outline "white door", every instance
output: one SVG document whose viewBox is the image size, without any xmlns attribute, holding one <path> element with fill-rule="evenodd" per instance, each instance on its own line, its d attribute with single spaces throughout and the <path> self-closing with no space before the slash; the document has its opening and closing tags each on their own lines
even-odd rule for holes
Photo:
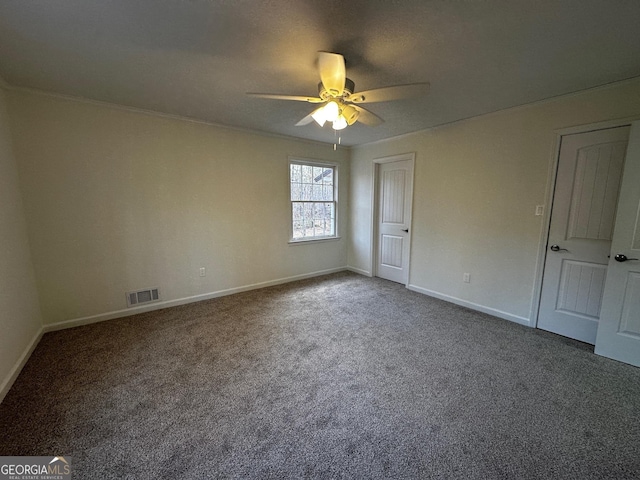
<svg viewBox="0 0 640 480">
<path fill-rule="evenodd" d="M 608 263 L 621 178 L 629 132 L 629 126 L 565 136 L 562 137 L 559 157 L 555 192 L 553 202 L 538 320 L 539 328 L 595 345 Z"/>
<path fill-rule="evenodd" d="M 595 353 L 640 367 L 640 122 L 635 122 L 632 126 L 620 195 L 608 271 L 595 347 Z"/>
<path fill-rule="evenodd" d="M 412 155 L 410 159 L 380 163 L 378 169 L 378 176 L 377 194 L 378 202 L 377 255 L 376 276 L 404 284 L 408 284 L 409 249 L 413 176 L 413 160 Z"/>
</svg>

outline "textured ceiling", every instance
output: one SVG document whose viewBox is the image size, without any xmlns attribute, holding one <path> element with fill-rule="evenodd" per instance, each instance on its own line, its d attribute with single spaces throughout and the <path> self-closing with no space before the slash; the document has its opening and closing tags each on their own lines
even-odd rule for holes
<svg viewBox="0 0 640 480">
<path fill-rule="evenodd" d="M 295 123 L 314 109 L 311 104 L 246 97 L 249 91 L 306 95 L 317 95 L 316 54 L 320 49 L 345 55 L 348 77 L 355 81 L 357 90 L 428 81 L 432 91 L 424 98 L 372 104 L 368 108 L 386 120 L 380 127 L 352 126 L 342 132 L 342 144 L 351 145 L 369 142 L 640 75 L 640 0 L 439 0 L 353 0 L 349 2 L 325 0 L 216 1 L 192 0 L 0 0 L 0 75 L 11 87 L 25 87 L 173 114 L 220 124 L 328 142 L 334 142 L 333 129 L 312 124 L 295 128 Z"/>
</svg>

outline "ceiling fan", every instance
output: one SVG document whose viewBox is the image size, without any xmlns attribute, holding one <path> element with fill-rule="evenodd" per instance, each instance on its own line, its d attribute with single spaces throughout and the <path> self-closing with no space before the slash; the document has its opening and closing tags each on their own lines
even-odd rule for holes
<svg viewBox="0 0 640 480">
<path fill-rule="evenodd" d="M 369 126 L 375 126 L 383 123 L 383 119 L 359 105 L 364 104 L 410 98 L 428 94 L 430 83 L 419 83 L 386 87 L 359 92 L 355 92 L 355 83 L 347 77 L 344 57 L 338 53 L 318 52 L 318 67 L 321 81 L 318 85 L 318 97 L 274 94 L 254 93 L 247 94 L 255 97 L 271 99 L 301 101 L 321 105 L 297 123 L 296 126 L 306 125 L 314 121 L 323 127 L 326 122 L 331 122 L 334 130 L 341 130 L 358 121 Z"/>
</svg>

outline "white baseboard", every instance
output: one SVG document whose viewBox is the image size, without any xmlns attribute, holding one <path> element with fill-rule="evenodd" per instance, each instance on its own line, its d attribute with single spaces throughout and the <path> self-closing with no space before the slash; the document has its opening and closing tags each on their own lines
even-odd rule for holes
<svg viewBox="0 0 640 480">
<path fill-rule="evenodd" d="M 99 322 L 108 320 L 130 316 L 151 311 L 187 304 L 257 289 L 291 282 L 348 270 L 347 266 L 319 271 L 252 284 L 218 291 L 166 301 L 154 303 L 147 305 L 120 310 L 84 317 L 68 320 L 52 324 L 44 325 L 43 332 L 50 332 Z"/>
<path fill-rule="evenodd" d="M 347 270 L 364 276 L 371 277 L 372 277 L 372 273 L 369 271 L 350 266 L 347 266 L 346 268 Z"/>
<path fill-rule="evenodd" d="M 4 379 L 0 385 L 0 404 L 7 394 L 34 350 L 39 342 L 44 332 L 41 327 L 34 336 L 21 355 L 10 372 L 8 376 Z"/>
<path fill-rule="evenodd" d="M 507 320 L 526 326 L 531 326 L 530 320 L 528 318 L 515 315 L 496 309 L 488 307 L 451 296 L 430 290 L 411 284 L 406 287 L 410 290 L 436 298 L 465 307 Z"/>
</svg>

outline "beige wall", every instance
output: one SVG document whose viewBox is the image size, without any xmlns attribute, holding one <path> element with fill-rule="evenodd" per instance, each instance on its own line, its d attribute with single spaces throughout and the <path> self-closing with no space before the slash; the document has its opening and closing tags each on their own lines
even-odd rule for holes
<svg viewBox="0 0 640 480">
<path fill-rule="evenodd" d="M 126 310 L 125 291 L 158 286 L 164 302 L 346 267 L 347 238 L 311 245 L 289 246 L 288 155 L 338 162 L 340 179 L 339 232 L 345 234 L 349 178 L 348 151 L 340 148 L 336 153 L 331 145 L 271 137 L 96 104 L 12 90 L 8 100 L 16 156 L 22 184 L 29 235 L 45 324 L 50 324 Z M 199 277 L 199 267 L 206 267 L 206 277 Z"/>
<path fill-rule="evenodd" d="M 14 156 L 12 148 L 5 105 L 5 91 L 0 87 L 0 402 L 4 396 L 18 372 L 30 348 L 39 334 L 42 324 L 27 237 L 27 232 Z"/>
<path fill-rule="evenodd" d="M 557 129 L 606 120 L 640 115 L 640 81 L 634 81 L 483 116 L 427 131 L 353 148 L 351 161 L 349 266 L 364 272 L 371 272 L 371 208 L 373 159 L 408 152 L 416 152 L 410 281 L 412 288 L 462 302 L 525 324 L 530 320 L 540 239 L 543 226 L 543 217 L 534 215 L 536 205 L 545 204 L 547 182 Z M 471 284 L 465 284 L 462 280 L 464 271 L 471 273 Z"/>
</svg>

